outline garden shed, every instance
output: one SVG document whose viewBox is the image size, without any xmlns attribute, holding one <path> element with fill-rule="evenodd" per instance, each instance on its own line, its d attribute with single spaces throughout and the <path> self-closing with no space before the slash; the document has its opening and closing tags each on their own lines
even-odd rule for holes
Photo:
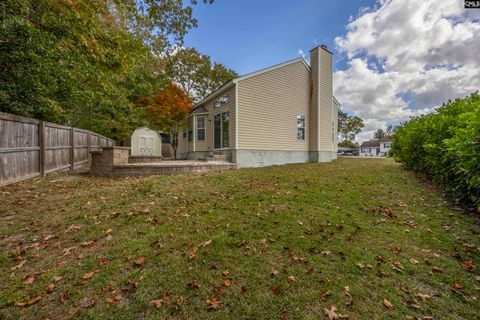
<svg viewBox="0 0 480 320">
<path fill-rule="evenodd" d="M 138 155 L 149 156 L 162 156 L 162 144 L 160 135 L 158 132 L 147 127 L 140 127 L 135 130 L 131 138 L 131 154 L 134 156 Z"/>
</svg>

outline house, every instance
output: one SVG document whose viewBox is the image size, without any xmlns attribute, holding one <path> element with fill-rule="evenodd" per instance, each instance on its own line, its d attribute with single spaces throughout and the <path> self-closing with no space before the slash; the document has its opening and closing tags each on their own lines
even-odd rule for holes
<svg viewBox="0 0 480 320">
<path fill-rule="evenodd" d="M 293 59 L 234 79 L 228 82 L 194 106 L 188 119 L 189 127 L 179 138 L 178 155 L 185 159 L 198 159 L 220 154 L 226 156 L 240 167 L 255 167 L 279 164 L 313 162 L 328 162 L 336 159 L 337 149 L 337 119 L 339 104 L 333 96 L 332 64 L 333 54 L 323 45 L 310 50 L 310 64 L 302 58 Z"/>
<path fill-rule="evenodd" d="M 366 141 L 363 142 L 360 146 L 360 156 L 387 156 L 390 150 L 392 142 L 390 136 L 386 136 L 381 139 L 374 139 Z"/>
</svg>

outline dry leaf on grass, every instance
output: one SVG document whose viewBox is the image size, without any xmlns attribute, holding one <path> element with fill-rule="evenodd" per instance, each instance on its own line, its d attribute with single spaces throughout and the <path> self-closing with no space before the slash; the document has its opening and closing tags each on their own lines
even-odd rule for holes
<svg viewBox="0 0 480 320">
<path fill-rule="evenodd" d="M 463 265 L 464 270 L 469 271 L 471 271 L 475 269 L 476 267 L 475 263 L 472 261 L 466 261 Z"/>
<path fill-rule="evenodd" d="M 14 266 L 10 268 L 13 271 L 15 271 L 21 268 L 27 261 L 28 260 L 21 260 L 19 264 Z"/>
<path fill-rule="evenodd" d="M 106 300 L 106 302 L 111 304 L 115 304 L 121 301 L 122 299 L 123 301 L 123 296 L 121 294 L 117 294 L 117 295 L 107 297 Z"/>
<path fill-rule="evenodd" d="M 328 320 L 332 320 L 339 319 L 348 318 L 347 316 L 340 314 L 337 313 L 337 308 L 334 306 L 333 305 L 330 309 L 324 308 L 324 311 L 328 318 Z"/>
<path fill-rule="evenodd" d="M 225 279 L 223 282 L 223 285 L 226 287 L 230 287 L 231 285 L 231 281 L 229 279 Z"/>
<path fill-rule="evenodd" d="M 207 309 L 208 311 L 212 311 L 217 310 L 220 306 L 221 303 L 219 299 L 220 298 L 214 297 L 206 301 L 207 305 Z"/>
<path fill-rule="evenodd" d="M 137 259 L 134 262 L 135 266 L 142 266 L 145 262 L 145 258 L 143 257 L 141 257 Z"/>
<path fill-rule="evenodd" d="M 323 292 L 321 296 L 321 300 L 324 302 L 326 302 L 329 297 L 330 297 L 331 293 L 331 292 L 332 291 L 328 290 L 324 292 Z"/>
<path fill-rule="evenodd" d="M 415 265 L 419 263 L 419 261 L 413 258 L 410 258 L 409 261 L 411 264 Z"/>
<path fill-rule="evenodd" d="M 55 276 L 51 279 L 55 282 L 59 282 L 62 278 L 61 276 Z"/>
<path fill-rule="evenodd" d="M 273 276 L 277 276 L 279 273 L 280 272 L 274 269 L 271 269 L 271 275 Z"/>
<path fill-rule="evenodd" d="M 24 277 L 23 284 L 25 284 L 29 285 L 33 283 L 35 279 L 36 274 L 29 274 Z"/>
<path fill-rule="evenodd" d="M 42 298 L 41 296 L 37 296 L 27 301 L 23 302 L 16 301 L 15 304 L 15 306 L 22 307 L 27 307 L 34 304 L 38 303 Z"/>
<path fill-rule="evenodd" d="M 210 240 L 203 242 L 198 245 L 198 247 L 205 247 L 211 244 L 212 242 L 211 238 Z"/>
<path fill-rule="evenodd" d="M 393 309 L 394 306 L 392 305 L 390 301 L 385 298 L 384 298 L 383 302 L 384 306 L 388 309 Z"/>
<path fill-rule="evenodd" d="M 54 291 L 55 287 L 55 285 L 51 283 L 51 284 L 48 285 L 45 290 L 46 290 L 47 293 L 52 293 Z"/>
<path fill-rule="evenodd" d="M 291 275 L 292 276 L 288 276 L 287 281 L 290 283 L 297 281 L 296 280 L 295 276 Z"/>
<path fill-rule="evenodd" d="M 67 233 L 77 231 L 81 229 L 83 227 L 80 225 L 72 225 L 68 227 L 65 231 L 65 233 Z"/>
<path fill-rule="evenodd" d="M 83 275 L 82 278 L 86 280 L 91 278 L 95 275 L 94 274 L 98 272 L 100 270 L 96 270 L 94 271 L 88 272 Z"/>
</svg>

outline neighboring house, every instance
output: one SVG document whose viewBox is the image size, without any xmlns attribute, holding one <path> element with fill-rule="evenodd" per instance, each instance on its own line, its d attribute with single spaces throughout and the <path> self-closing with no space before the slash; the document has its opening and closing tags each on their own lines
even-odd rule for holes
<svg viewBox="0 0 480 320">
<path fill-rule="evenodd" d="M 278 164 L 310 162 L 326 162 L 336 159 L 337 145 L 338 109 L 340 105 L 333 96 L 332 69 L 333 54 L 323 45 L 310 50 L 310 65 L 302 58 L 294 59 L 229 81 L 202 101 L 195 105 L 189 118 L 189 129 L 179 136 L 178 154 L 181 158 L 198 159 L 213 154 L 225 154 L 241 167 L 254 167 Z"/>
<path fill-rule="evenodd" d="M 390 150 L 392 142 L 390 137 L 386 136 L 380 140 L 376 139 L 365 141 L 360 145 L 360 156 L 387 156 Z"/>
</svg>

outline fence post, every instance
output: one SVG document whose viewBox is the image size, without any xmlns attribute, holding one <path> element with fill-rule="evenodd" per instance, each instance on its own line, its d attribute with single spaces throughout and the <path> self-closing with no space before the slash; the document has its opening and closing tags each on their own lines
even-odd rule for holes
<svg viewBox="0 0 480 320">
<path fill-rule="evenodd" d="M 70 153 L 70 161 L 71 159 L 70 170 L 73 171 L 74 169 L 75 161 L 74 157 L 75 149 L 75 140 L 74 142 L 75 134 L 75 128 L 73 127 L 71 127 L 70 134 L 70 142 L 71 146 Z"/>
<path fill-rule="evenodd" d="M 87 136 L 87 156 L 88 164 L 91 165 L 91 133 L 92 132 L 88 131 Z"/>
<path fill-rule="evenodd" d="M 45 156 L 46 158 L 45 151 L 45 123 L 44 121 L 40 121 L 38 125 L 39 149 L 39 172 L 41 177 L 45 177 L 46 176 L 45 167 Z"/>
</svg>

